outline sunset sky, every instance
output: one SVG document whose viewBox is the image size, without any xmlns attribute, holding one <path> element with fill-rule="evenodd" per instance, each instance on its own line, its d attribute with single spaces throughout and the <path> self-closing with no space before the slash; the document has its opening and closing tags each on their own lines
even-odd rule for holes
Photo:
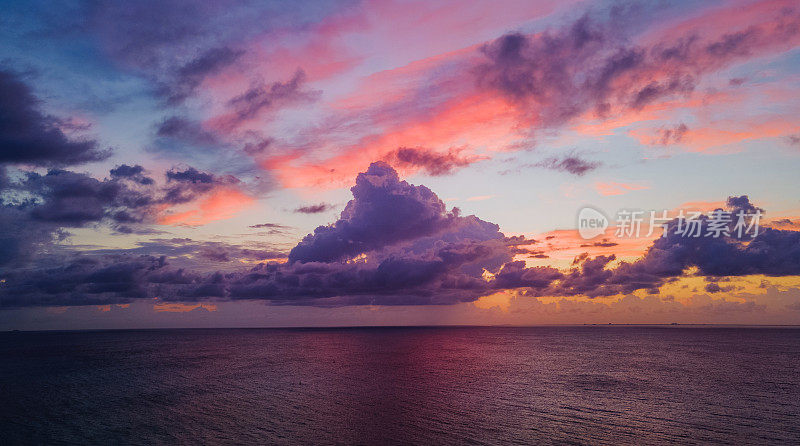
<svg viewBox="0 0 800 446">
<path fill-rule="evenodd" d="M 795 1 L 620 2 L 540 1 L 463 2 L 441 1 L 166 2 L 4 2 L 0 31 L 0 329 L 455 324 L 710 323 L 800 325 L 800 8 Z M 648 237 L 617 237 L 614 216 L 622 209 L 711 212 L 717 209 L 763 213 L 759 236 L 688 239 L 656 231 Z M 613 219 L 604 236 L 584 241 L 575 229 L 578 212 L 589 205 Z"/>
</svg>

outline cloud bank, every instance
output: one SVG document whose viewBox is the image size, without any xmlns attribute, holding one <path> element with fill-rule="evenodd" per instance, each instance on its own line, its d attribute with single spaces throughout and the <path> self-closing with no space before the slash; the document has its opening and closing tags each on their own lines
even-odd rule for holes
<svg viewBox="0 0 800 446">
<path fill-rule="evenodd" d="M 195 244 L 164 240 L 136 250 L 119 250 L 95 256 L 68 253 L 49 264 L 6 269 L 0 289 L 0 307 L 51 305 L 102 305 L 156 297 L 163 301 L 190 302 L 201 300 L 261 300 L 280 305 L 440 305 L 472 301 L 500 290 L 519 289 L 529 296 L 609 296 L 644 289 L 657 292 L 658 287 L 693 267 L 705 276 L 734 276 L 754 274 L 773 276 L 800 275 L 800 232 L 765 228 L 753 240 L 732 237 L 682 237 L 677 230 L 678 220 L 669 223 L 666 236 L 656 239 L 640 260 L 616 263 L 615 256 L 578 256 L 569 270 L 527 265 L 513 256 L 538 242 L 520 237 L 506 237 L 496 225 L 471 215 L 463 217 L 457 207 L 449 210 L 430 188 L 401 180 L 395 170 L 385 162 L 375 162 L 357 177 L 351 199 L 334 223 L 316 228 L 288 252 L 239 248 L 221 244 Z M 60 170 L 29 178 L 30 187 L 53 191 L 40 205 L 10 207 L 15 212 L 26 212 L 26 219 L 77 225 L 104 218 L 119 219 L 119 214 L 106 208 L 147 209 L 151 202 L 118 183 L 120 177 L 140 186 L 144 172 L 135 166 L 119 166 L 107 181 L 90 180 Z M 220 179 L 194 169 L 168 171 L 165 199 L 176 200 Z M 177 253 L 188 253 L 218 265 L 234 258 L 250 258 L 261 262 L 248 271 L 202 269 L 171 263 Z M 759 211 L 746 196 L 730 197 L 726 207 L 732 211 Z M 12 249 L 6 240 L 3 249 L 9 253 Z"/>
</svg>

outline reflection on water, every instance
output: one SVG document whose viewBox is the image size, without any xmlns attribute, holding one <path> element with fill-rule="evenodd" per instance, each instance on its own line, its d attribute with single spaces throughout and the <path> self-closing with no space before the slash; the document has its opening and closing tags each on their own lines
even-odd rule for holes
<svg viewBox="0 0 800 446">
<path fill-rule="evenodd" d="M 75 443 L 354 443 L 479 444 L 549 442 L 606 443 L 720 442 L 737 443 L 800 443 L 800 330 L 752 328 L 569 327 L 505 328 L 463 328 L 425 328 L 185 330 L 0 334 L 0 436 L 3 444 L 68 442 Z"/>
</svg>

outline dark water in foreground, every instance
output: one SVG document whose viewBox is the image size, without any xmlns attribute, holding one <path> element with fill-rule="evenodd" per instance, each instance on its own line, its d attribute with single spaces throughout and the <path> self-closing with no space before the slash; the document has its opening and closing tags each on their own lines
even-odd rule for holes
<svg viewBox="0 0 800 446">
<path fill-rule="evenodd" d="M 564 327 L 516 328 L 463 328 L 268 329 L 180 330 L 0 334 L 0 444 L 35 443 L 116 444 L 213 443 L 507 444 L 552 443 L 743 443 L 800 444 L 800 330 L 753 328 Z"/>
</svg>

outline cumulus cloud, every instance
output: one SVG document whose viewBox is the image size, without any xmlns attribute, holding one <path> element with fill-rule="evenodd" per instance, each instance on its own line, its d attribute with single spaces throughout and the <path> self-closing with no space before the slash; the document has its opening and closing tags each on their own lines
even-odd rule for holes
<svg viewBox="0 0 800 446">
<path fill-rule="evenodd" d="M 386 163 L 378 162 L 372 164 L 367 171 L 358 175 L 355 186 L 351 188 L 354 198 L 347 205 L 338 221 L 328 226 L 321 226 L 302 240 L 292 251 L 289 258 L 291 262 L 327 261 L 336 260 L 373 250 L 401 241 L 433 234 L 452 224 L 459 217 L 456 211 L 447 212 L 444 203 L 429 189 L 423 186 L 415 186 L 400 180 L 396 171 Z"/>
<path fill-rule="evenodd" d="M 741 239 L 733 229 L 737 221 L 735 217 L 728 227 L 730 235 L 693 237 L 682 235 L 680 228 L 681 222 L 676 219 L 667 224 L 666 235 L 655 239 L 642 258 L 634 262 L 622 262 L 614 268 L 606 268 L 614 260 L 614 256 L 601 256 L 591 259 L 586 256 L 576 258 L 579 268 L 574 270 L 560 283 L 552 289 L 543 292 L 559 295 L 585 294 L 595 296 L 625 293 L 640 289 L 655 289 L 668 279 L 681 276 L 688 268 L 695 267 L 702 276 L 737 276 L 759 274 L 770 276 L 800 275 L 800 231 L 793 231 L 762 228 L 757 236 L 744 235 Z M 751 213 L 763 210 L 751 204 L 747 196 L 734 196 L 727 199 L 727 209 L 735 215 L 740 211 Z M 703 214 L 700 219 L 707 223 L 710 217 Z"/>
<path fill-rule="evenodd" d="M 523 242 L 521 238 L 505 238 L 496 225 L 471 216 L 460 216 L 457 210 L 448 211 L 441 200 L 426 187 L 412 185 L 399 179 L 396 171 L 381 161 L 360 174 L 352 190 L 353 197 L 336 222 L 316 229 L 289 252 L 287 263 L 266 262 L 247 272 L 206 273 L 168 266 L 164 260 L 156 268 L 130 267 L 128 277 L 135 277 L 140 286 L 127 288 L 116 298 L 123 303 L 136 293 L 156 294 L 166 300 L 194 300 L 211 297 L 233 299 L 262 299 L 287 304 L 344 305 L 360 303 L 395 304 L 444 304 L 473 300 L 493 288 L 483 277 L 485 270 L 497 271 L 512 258 L 512 247 Z M 118 258 L 123 255 L 156 258 L 159 251 L 174 256 L 186 249 L 210 262 L 226 263 L 236 257 L 261 255 L 261 259 L 280 258 L 281 253 L 258 250 L 232 249 L 228 246 L 209 244 L 198 245 L 187 241 L 161 240 L 134 250 L 112 253 Z M 80 277 L 65 282 L 76 286 L 71 300 L 62 301 L 66 296 L 61 288 L 55 289 L 50 297 L 33 299 L 28 305 L 49 305 L 57 301 L 64 305 L 77 305 L 115 302 L 108 286 L 94 285 L 76 287 L 78 283 L 94 280 L 93 269 L 106 271 L 106 262 L 75 268 Z M 8 284 L 0 293 L 15 293 L 13 298 L 0 294 L 1 306 L 17 306 L 26 303 L 19 295 L 34 276 L 21 274 L 8 277 Z M 171 176 L 189 184 L 205 184 L 212 179 L 186 169 Z M 547 281 L 549 276 L 545 274 L 536 283 Z M 47 292 L 36 287 L 35 293 Z"/>
<path fill-rule="evenodd" d="M 129 250 L 108 250 L 67 256 L 25 268 L 9 268 L 4 274 L 5 281 L 0 286 L 0 307 L 43 305 L 95 305 L 128 302 L 133 299 L 158 296 L 162 301 L 191 302 L 208 299 L 237 300 L 265 300 L 277 305 L 440 305 L 471 301 L 504 289 L 519 289 L 529 296 L 602 296 L 625 294 L 644 289 L 654 293 L 666 282 L 681 276 L 692 266 L 701 275 L 714 278 L 754 274 L 778 276 L 800 274 L 800 232 L 766 228 L 753 239 L 732 237 L 681 237 L 676 220 L 669 223 L 666 236 L 656 239 L 641 258 L 632 262 L 618 262 L 614 255 L 591 257 L 586 253 L 577 257 L 570 268 L 560 269 L 544 266 L 531 267 L 513 258 L 536 241 L 503 235 L 497 225 L 446 207 L 430 189 L 401 180 L 395 170 L 385 162 L 376 162 L 357 177 L 352 198 L 335 222 L 317 228 L 288 252 L 266 246 L 247 247 L 182 239 L 156 239 Z M 216 178 L 191 169 L 174 170 L 170 180 L 184 184 L 208 184 Z M 733 196 L 727 200 L 728 210 L 760 211 L 746 196 Z M 232 267 L 235 260 L 260 262 L 245 272 Z M 76 180 L 76 187 L 109 187 Z M 725 290 L 709 284 L 707 292 Z M 13 206 L 5 211 L 23 212 Z M 142 173 L 135 169 L 129 169 L 134 176 Z"/>
</svg>

